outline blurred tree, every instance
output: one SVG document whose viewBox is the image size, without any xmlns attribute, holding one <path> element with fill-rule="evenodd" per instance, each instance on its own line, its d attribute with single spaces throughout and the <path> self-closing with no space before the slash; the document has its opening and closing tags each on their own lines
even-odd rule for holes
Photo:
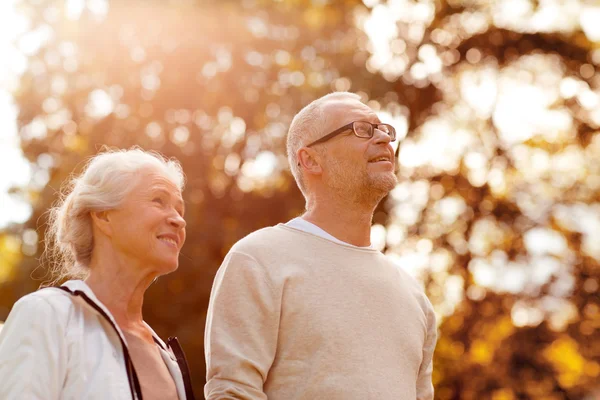
<svg viewBox="0 0 600 400">
<path fill-rule="evenodd" d="M 600 172 L 598 43 L 587 16 L 600 11 L 582 2 L 518 2 L 449 1 L 261 0 L 225 1 L 97 1 L 22 0 L 20 7 L 33 23 L 18 44 L 29 60 L 16 94 L 23 151 L 35 169 L 31 185 L 17 192 L 35 206 L 30 223 L 12 228 L 0 238 L 0 249 L 22 245 L 23 256 L 0 258 L 0 320 L 17 298 L 38 286 L 28 277 L 44 274 L 37 267 L 44 231 L 44 214 L 63 181 L 104 145 L 156 149 L 181 161 L 189 179 L 186 191 L 188 234 L 179 271 L 158 281 L 148 292 L 144 315 L 159 334 L 180 336 L 190 361 L 197 395 L 201 393 L 204 381 L 203 331 L 212 278 L 232 243 L 255 229 L 287 220 L 303 212 L 303 201 L 287 170 L 284 149 L 286 129 L 294 114 L 309 101 L 332 90 L 355 90 L 406 136 L 400 148 L 400 184 L 380 206 L 374 218 L 373 243 L 423 281 L 440 318 L 440 337 L 436 355 L 434 379 L 439 399 L 581 399 L 596 388 L 600 373 L 600 302 L 598 294 L 600 249 L 595 236 L 600 230 L 599 204 Z"/>
</svg>

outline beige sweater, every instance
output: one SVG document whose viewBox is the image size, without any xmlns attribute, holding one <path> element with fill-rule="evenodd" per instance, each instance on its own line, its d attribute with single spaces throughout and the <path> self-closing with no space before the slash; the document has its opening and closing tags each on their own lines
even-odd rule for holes
<svg viewBox="0 0 600 400">
<path fill-rule="evenodd" d="M 436 325 L 432 306 L 415 280 L 378 251 L 338 244 L 314 235 L 282 225 L 258 230 L 236 243 L 226 257 L 215 278 L 208 311 L 205 338 L 207 370 L 206 399 L 335 400 L 396 400 L 433 399 L 432 372 L 432 357 L 436 341 Z"/>
</svg>

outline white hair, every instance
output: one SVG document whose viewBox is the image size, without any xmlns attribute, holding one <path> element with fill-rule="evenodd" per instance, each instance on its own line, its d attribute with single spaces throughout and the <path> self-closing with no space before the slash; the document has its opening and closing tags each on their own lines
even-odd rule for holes
<svg viewBox="0 0 600 400">
<path fill-rule="evenodd" d="M 299 163 L 297 155 L 298 150 L 306 144 L 310 139 L 315 139 L 323 134 L 322 129 L 326 124 L 327 120 L 327 116 L 324 111 L 324 106 L 329 102 L 333 100 L 341 100 L 345 99 L 360 100 L 360 96 L 354 93 L 348 92 L 333 92 L 319 98 L 306 105 L 302 110 L 295 115 L 290 126 L 287 137 L 287 155 L 290 168 L 298 186 L 305 198 L 307 196 L 305 183 Z"/>
<path fill-rule="evenodd" d="M 137 148 L 126 150 L 105 150 L 88 161 L 81 174 L 71 179 L 62 190 L 58 201 L 49 211 L 48 227 L 46 232 L 44 257 L 50 262 L 51 283 L 55 283 L 65 278 L 83 278 L 88 275 L 94 245 L 91 212 L 105 211 L 117 208 L 129 193 L 140 170 L 151 168 L 161 173 L 182 191 L 185 184 L 185 177 L 178 161 L 174 159 L 167 159 L 158 153 Z"/>
</svg>

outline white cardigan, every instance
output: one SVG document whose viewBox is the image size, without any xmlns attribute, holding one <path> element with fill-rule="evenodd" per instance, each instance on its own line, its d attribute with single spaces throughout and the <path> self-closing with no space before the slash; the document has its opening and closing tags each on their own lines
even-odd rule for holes
<svg viewBox="0 0 600 400">
<path fill-rule="evenodd" d="M 138 379 L 132 364 L 125 338 L 108 309 L 97 299 L 92 291 L 82 280 L 67 281 L 61 288 L 43 289 L 25 296 L 15 304 L 0 334 L 0 400 L 34 399 L 55 400 L 105 399 L 118 400 L 141 400 L 141 392 Z M 193 400 L 187 365 L 176 339 L 169 339 L 169 347 L 150 329 L 163 359 L 175 382 L 179 398 L 183 400 Z"/>
</svg>

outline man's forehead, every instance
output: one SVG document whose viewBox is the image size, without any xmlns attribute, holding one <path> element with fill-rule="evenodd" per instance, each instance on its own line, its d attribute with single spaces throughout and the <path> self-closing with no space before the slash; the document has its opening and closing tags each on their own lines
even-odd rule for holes
<svg viewBox="0 0 600 400">
<path fill-rule="evenodd" d="M 342 111 L 355 110 L 371 110 L 368 106 L 361 102 L 360 100 L 352 98 L 339 98 L 335 99 L 331 99 L 323 105 L 326 112 Z"/>
<path fill-rule="evenodd" d="M 356 99 L 337 99 L 328 103 L 327 103 L 323 110 L 325 113 L 327 122 L 326 124 L 328 128 L 332 128 L 332 124 L 336 129 L 338 124 L 346 124 L 357 119 L 371 120 L 374 116 L 376 119 L 376 114 L 373 110 L 363 103 Z"/>
</svg>

